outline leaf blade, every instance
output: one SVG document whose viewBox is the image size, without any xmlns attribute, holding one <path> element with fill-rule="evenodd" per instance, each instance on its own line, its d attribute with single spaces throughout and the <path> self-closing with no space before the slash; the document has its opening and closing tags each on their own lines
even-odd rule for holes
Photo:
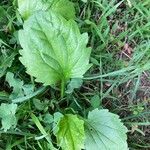
<svg viewBox="0 0 150 150">
<path fill-rule="evenodd" d="M 98 150 L 102 149 L 105 150 L 109 149 L 111 150 L 115 149 L 118 150 L 122 149 L 123 150 L 127 150 L 127 144 L 126 142 L 127 138 L 126 134 L 127 130 L 125 126 L 121 123 L 119 117 L 116 115 L 109 112 L 107 111 L 109 110 L 100 110 L 96 109 L 89 113 L 87 123 L 86 121 L 85 128 L 86 137 L 85 146 L 87 150 L 93 149 L 91 150 Z"/>
<path fill-rule="evenodd" d="M 3 128 L 5 132 L 12 127 L 15 127 L 17 123 L 17 118 L 16 120 L 15 114 L 17 109 L 17 105 L 15 104 L 8 104 L 2 103 L 0 107 L 0 117 L 2 120 L 1 119 L 2 124 L 2 128 Z"/>
<path fill-rule="evenodd" d="M 31 17 L 25 22 L 23 30 L 19 31 L 19 39 L 23 50 L 20 51 L 21 56 L 20 60 L 25 66 L 27 69 L 27 73 L 35 77 L 37 82 L 41 82 L 45 85 L 50 85 L 58 83 L 62 80 L 66 81 L 71 78 L 82 78 L 84 73 L 88 70 L 91 65 L 89 64 L 89 60 L 91 49 L 86 47 L 87 41 L 88 43 L 88 38 L 87 34 L 80 34 L 80 32 L 77 25 L 74 21 L 70 20 L 70 21 L 65 20 L 62 16 L 57 14 L 52 11 L 50 13 L 42 11 L 35 14 Z"/>
<path fill-rule="evenodd" d="M 75 9 L 73 3 L 68 0 L 31 0 L 33 1 L 29 0 L 18 0 L 18 10 L 22 16 L 25 20 L 27 19 L 37 11 L 43 10 L 46 11 L 52 10 L 59 14 L 60 14 L 65 18 L 69 20 L 70 19 L 75 19 Z"/>
<path fill-rule="evenodd" d="M 78 119 L 76 115 L 75 115 L 68 114 L 64 116 L 60 121 L 58 127 L 59 125 L 59 129 L 57 133 L 56 134 L 58 145 L 62 147 L 63 150 L 82 150 L 80 149 L 84 148 L 84 138 L 85 140 L 84 133 L 84 125 L 83 127 L 84 122 L 82 120 Z"/>
</svg>

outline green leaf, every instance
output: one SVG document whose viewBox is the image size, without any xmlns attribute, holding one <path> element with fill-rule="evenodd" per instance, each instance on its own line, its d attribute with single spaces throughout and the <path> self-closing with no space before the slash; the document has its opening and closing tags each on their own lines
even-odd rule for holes
<svg viewBox="0 0 150 150">
<path fill-rule="evenodd" d="M 33 103 L 36 109 L 40 111 L 44 110 L 47 106 L 48 105 L 47 101 L 42 102 L 38 99 L 34 98 L 33 101 Z"/>
<path fill-rule="evenodd" d="M 85 123 L 85 129 L 86 137 L 85 146 L 86 150 L 127 150 L 127 141 L 126 143 L 127 138 L 126 134 L 127 130 L 127 128 L 121 123 L 118 115 L 108 112 L 109 111 L 105 109 L 103 110 L 100 110 L 96 109 L 90 112 L 89 111 L 88 119 Z"/>
<path fill-rule="evenodd" d="M 32 84 L 24 84 L 23 89 L 25 95 L 28 95 L 33 94 L 34 90 L 34 85 Z"/>
<path fill-rule="evenodd" d="M 69 20 L 70 19 L 75 19 L 75 9 L 73 3 L 68 0 L 53 0 L 53 3 L 50 9 L 51 9 L 56 12 L 60 14 L 65 18 Z"/>
<path fill-rule="evenodd" d="M 45 136 L 45 138 L 49 144 L 51 150 L 56 150 L 56 149 L 53 145 L 51 138 L 47 133 L 42 125 L 37 117 L 33 114 L 31 114 L 32 121 L 35 123 L 39 130 L 43 135 L 44 138 Z"/>
<path fill-rule="evenodd" d="M 9 71 L 6 75 L 6 81 L 9 83 L 10 87 L 13 87 L 13 91 L 11 95 L 10 94 L 10 99 L 14 99 L 15 98 L 24 96 L 24 93 L 22 89 L 23 87 L 23 81 L 22 81 L 19 79 L 14 78 L 14 74 L 10 72 Z"/>
<path fill-rule="evenodd" d="M 15 104 L 8 104 L 2 103 L 0 107 L 0 117 L 2 120 L 2 128 L 3 128 L 5 132 L 12 127 L 15 127 L 17 122 L 15 115 L 17 109 L 17 105 Z"/>
<path fill-rule="evenodd" d="M 100 99 L 99 95 L 94 95 L 91 99 L 91 101 L 90 101 L 93 108 L 95 109 L 100 107 L 102 103 L 101 98 Z"/>
<path fill-rule="evenodd" d="M 47 10 L 50 6 L 52 2 L 52 0 L 18 0 L 18 9 L 20 13 L 24 19 L 28 19 L 28 17 L 29 17 L 35 12 L 39 10 Z"/>
<path fill-rule="evenodd" d="M 63 114 L 62 114 L 59 112 L 55 112 L 53 116 L 54 116 L 53 119 L 53 132 L 55 136 L 58 131 L 59 129 L 59 126 L 58 125 L 61 119 L 62 117 L 63 119 Z"/>
<path fill-rule="evenodd" d="M 5 47 L 4 51 L 1 47 L 0 56 L 0 79 L 4 74 L 5 76 L 5 74 L 7 70 L 7 68 L 11 67 L 13 61 L 15 56 L 16 56 L 17 53 L 15 52 L 11 52 L 7 50 L 6 49 Z M 0 39 L 0 47 L 6 45 L 4 46 L 9 46 L 7 44 Z"/>
<path fill-rule="evenodd" d="M 56 135 L 57 139 L 58 146 L 61 146 L 62 150 L 80 150 L 84 148 L 84 141 L 85 137 L 84 132 L 84 121 L 81 120 L 75 115 L 68 114 L 64 116 L 60 121 L 58 127 L 59 125 L 59 129 Z"/>
<path fill-rule="evenodd" d="M 80 88 L 83 82 L 83 80 L 79 78 L 75 78 L 71 80 L 67 87 L 67 90 L 65 92 L 69 94 L 73 92 L 74 90 L 75 89 Z"/>
<path fill-rule="evenodd" d="M 57 14 L 52 11 L 48 13 L 48 12 L 41 11 L 33 15 L 25 22 L 23 30 L 19 31 L 19 39 L 23 50 L 19 51 L 22 56 L 20 59 L 27 69 L 27 73 L 35 77 L 37 82 L 41 82 L 45 85 L 50 85 L 55 84 L 63 80 L 65 82 L 71 78 L 83 78 L 83 74 L 90 68 L 89 59 L 91 51 L 91 48 L 86 48 L 87 43 L 88 41 L 88 37 L 87 33 L 81 34 L 77 25 L 74 21 L 70 20 L 69 21 L 65 20 L 62 16 Z"/>
<path fill-rule="evenodd" d="M 46 114 L 45 115 L 43 121 L 45 123 L 51 125 L 53 123 L 54 119 L 52 115 L 48 113 Z"/>
<path fill-rule="evenodd" d="M 1 6 L 0 7 L 0 23 L 5 16 L 6 18 L 6 13 L 5 9 Z"/>
<path fill-rule="evenodd" d="M 20 13 L 24 19 L 27 19 L 37 11 L 42 10 L 47 11 L 52 10 L 60 14 L 67 19 L 74 19 L 75 17 L 75 9 L 73 5 L 73 3 L 68 0 L 18 0 L 18 7 L 19 7 L 18 9 Z"/>
<path fill-rule="evenodd" d="M 8 100 L 9 98 L 9 94 L 8 93 L 4 91 L 0 91 L 0 100 Z"/>
</svg>

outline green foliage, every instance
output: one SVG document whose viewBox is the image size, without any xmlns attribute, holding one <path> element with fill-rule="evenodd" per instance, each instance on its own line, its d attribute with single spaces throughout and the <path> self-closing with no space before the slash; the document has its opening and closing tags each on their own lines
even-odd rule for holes
<svg viewBox="0 0 150 150">
<path fill-rule="evenodd" d="M 50 2 L 46 1 L 49 3 L 44 3 L 44 0 L 31 0 L 33 1 L 29 0 L 18 0 L 18 9 L 20 13 L 24 19 L 29 19 L 27 18 L 31 16 L 31 15 L 37 11 L 41 10 L 45 10 L 49 8 L 51 4 L 52 1 L 48 1 Z"/>
<path fill-rule="evenodd" d="M 84 81 L 80 78 L 73 78 L 70 82 L 67 87 L 67 90 L 65 92 L 69 94 L 72 93 L 73 93 L 74 89 L 77 89 L 81 87 L 83 82 Z"/>
<path fill-rule="evenodd" d="M 17 121 L 15 115 L 17 109 L 17 105 L 15 104 L 6 104 L 2 103 L 0 107 L 0 117 L 2 120 L 2 128 L 3 128 L 5 132 L 12 127 L 15 127 L 17 123 Z"/>
<path fill-rule="evenodd" d="M 60 121 L 63 116 L 60 112 L 55 112 L 53 116 L 53 132 L 55 136 L 56 134 L 59 130 L 59 126 L 60 128 L 59 123 Z"/>
<path fill-rule="evenodd" d="M 23 26 L 23 30 L 19 31 L 19 37 L 20 43 L 23 49 L 19 52 L 22 56 L 20 59 L 27 69 L 27 73 L 35 77 L 37 82 L 41 82 L 45 85 L 51 85 L 62 82 L 62 89 L 64 90 L 64 86 L 69 79 L 73 78 L 69 84 L 66 93 L 72 93 L 75 88 L 79 88 L 81 86 L 84 73 L 88 70 L 91 65 L 89 64 L 89 60 L 91 49 L 86 47 L 88 41 L 88 37 L 86 33 L 81 34 L 77 25 L 74 21 L 70 20 L 68 21 L 55 11 L 49 10 L 48 12 L 44 11 L 36 12 L 29 18 L 25 22 Z M 53 129 L 52 130 L 57 139 L 57 145 L 61 147 L 64 150 L 79 150 L 84 148 L 84 139 L 85 141 L 85 145 L 87 149 L 108 148 L 120 148 L 127 149 L 126 138 L 126 129 L 120 122 L 117 116 L 102 110 L 100 112 L 97 110 L 92 111 L 94 112 L 89 113 L 88 124 L 86 127 L 86 140 L 85 139 L 84 125 L 84 121 L 79 119 L 76 115 L 64 115 L 64 116 L 60 113 L 54 113 Z M 47 133 L 46 132 L 40 123 L 37 117 L 32 115 L 32 119 L 36 124 L 43 135 Z M 34 99 L 34 103 L 35 107 L 39 110 L 45 110 L 40 100 Z M 94 134 L 88 132 L 88 130 L 97 132 Z M 98 104 L 94 105 L 95 103 L 91 105 L 95 108 Z M 94 143 L 99 143 L 99 147 Z M 104 122 L 102 126 L 101 124 L 102 120 Z M 92 129 L 87 129 L 92 126 Z M 102 133 L 102 135 L 99 135 L 99 132 Z M 92 138 L 97 141 L 92 141 Z M 118 125 L 119 130 L 116 129 Z M 101 137 L 103 142 L 100 141 Z M 63 93 L 60 94 L 63 96 Z M 115 143 L 117 140 L 117 144 Z"/>
<path fill-rule="evenodd" d="M 27 19 L 37 11 L 43 10 L 46 11 L 52 10 L 62 15 L 64 18 L 69 19 L 74 19 L 75 17 L 75 10 L 73 4 L 73 3 L 68 0 L 31 0 L 33 1 L 29 0 L 18 0 L 18 7 L 19 7 L 18 9 L 20 13 L 24 19 Z"/>
<path fill-rule="evenodd" d="M 85 3 L 88 1 L 86 0 L 81 0 Z"/>
<path fill-rule="evenodd" d="M 42 133 L 43 137 L 45 137 L 45 139 L 46 139 L 48 143 L 48 147 L 50 147 L 48 149 L 52 150 L 56 150 L 51 141 L 51 138 L 48 136 L 46 135 L 48 135 L 45 130 L 44 128 L 37 117 L 33 114 L 31 114 L 31 117 L 33 121 L 36 125 L 41 133 Z"/>
<path fill-rule="evenodd" d="M 127 130 L 125 126 L 120 122 L 119 116 L 116 115 L 112 113 L 108 112 L 109 111 L 104 109 L 100 110 L 96 109 L 90 112 L 89 112 L 87 121 L 85 123 L 85 129 L 86 137 L 85 146 L 86 150 L 108 150 L 106 149 L 113 150 L 127 150 L 127 141 L 126 143 L 127 138 L 126 134 Z"/>
<path fill-rule="evenodd" d="M 6 13 L 5 9 L 1 6 L 0 7 L 0 27 L 5 24 L 3 23 L 6 22 Z"/>
<path fill-rule="evenodd" d="M 0 94 L 0 100 L 8 100 L 9 96 L 9 94 L 4 91 L 1 91 Z"/>
<path fill-rule="evenodd" d="M 84 122 L 81 120 L 75 115 L 67 114 L 68 115 L 64 115 L 63 119 L 62 117 L 58 125 L 59 127 L 59 129 L 57 133 L 56 132 L 57 141 L 58 145 L 64 150 L 80 150 L 84 148 L 84 141 L 85 137 L 84 132 Z"/>
<path fill-rule="evenodd" d="M 27 73 L 35 77 L 37 82 L 41 82 L 45 85 L 51 85 L 63 81 L 65 82 L 71 78 L 82 78 L 84 73 L 88 70 L 91 65 L 89 64 L 89 60 L 91 49 L 86 47 L 88 41 L 88 37 L 87 33 L 81 34 L 76 23 L 73 20 L 67 21 L 61 16 L 51 11 L 50 13 L 44 12 L 40 12 L 36 13 L 30 18 L 25 22 L 23 30 L 19 31 L 19 37 L 20 43 L 23 48 L 20 52 L 22 56 L 20 59 L 22 63 L 27 67 Z"/>
<path fill-rule="evenodd" d="M 15 79 L 14 76 L 14 74 L 10 72 L 8 72 L 6 76 L 6 80 L 9 84 L 11 88 L 12 86 L 13 90 L 13 91 L 11 95 L 10 94 L 10 99 L 11 99 L 23 96 L 24 95 L 23 92 L 22 87 L 23 89 L 23 81 L 19 80 L 20 79 Z"/>
<path fill-rule="evenodd" d="M 99 95 L 94 95 L 91 99 L 91 101 L 90 101 L 93 108 L 95 109 L 101 107 L 102 103 L 101 105 L 101 101 Z"/>
<path fill-rule="evenodd" d="M 4 20 L 4 15 L 6 15 L 5 9 L 1 6 L 0 7 L 0 22 L 2 23 L 3 18 Z"/>
<path fill-rule="evenodd" d="M 47 108 L 47 106 L 48 102 L 46 101 L 42 102 L 38 99 L 34 98 L 33 101 L 33 103 L 36 109 L 40 111 L 45 110 L 43 109 Z"/>
<path fill-rule="evenodd" d="M 70 19 L 75 19 L 75 11 L 74 4 L 69 0 L 53 0 L 52 6 L 48 9 L 50 9 L 60 14 L 65 18 L 69 20 Z"/>
<path fill-rule="evenodd" d="M 24 84 L 24 83 L 21 79 L 17 78 L 15 78 L 13 73 L 9 72 L 7 72 L 6 76 L 6 80 L 9 84 L 10 88 L 11 86 L 13 90 L 9 97 L 11 100 L 14 99 L 21 97 L 25 97 L 24 96 L 32 93 L 34 88 L 34 86 L 30 84 Z"/>
<path fill-rule="evenodd" d="M 143 149 L 150 149 L 150 140 L 148 130 L 148 126 L 150 123 L 149 100 L 150 96 L 149 92 L 150 48 L 150 6 L 149 0 L 140 1 L 132 0 L 125 0 L 121 1 L 113 0 L 78 0 L 9 0 L 0 1 L 0 106 L 0 124 L 2 127 L 0 131 L 0 150 L 5 150 L 15 149 L 20 150 L 24 149 L 43 150 L 69 149 L 103 150 L 112 149 L 121 150 L 132 149 L 136 150 Z M 70 62 L 77 60 L 80 56 L 84 59 L 76 66 L 75 77 L 67 72 L 74 70 L 71 66 Z M 87 71 L 85 63 L 89 67 L 89 60 L 93 66 Z M 123 123 L 128 127 L 128 147 L 127 142 L 126 129 Z M 82 134 L 78 138 L 80 131 L 82 127 Z M 90 50 L 87 46 L 93 50 L 90 56 Z M 48 86 L 35 82 L 36 81 L 41 82 Z M 118 116 L 109 112 L 118 113 Z M 19 60 L 20 56 L 24 66 Z M 75 148 L 72 148 L 73 143 L 75 143 Z M 61 84 L 61 90 L 58 88 Z M 87 58 L 87 50 L 89 54 Z M 37 76 L 41 77 L 37 80 Z M 71 147 L 67 148 L 68 144 Z M 20 50 L 21 46 L 23 50 Z"/>
<path fill-rule="evenodd" d="M 0 49 L 1 47 L 0 56 L 0 77 L 4 76 L 8 68 L 11 67 L 13 61 L 15 56 L 16 56 L 16 52 L 15 51 L 11 53 L 10 54 L 10 50 L 9 50 L 4 46 L 8 46 L 5 42 L 0 39 Z"/>
</svg>

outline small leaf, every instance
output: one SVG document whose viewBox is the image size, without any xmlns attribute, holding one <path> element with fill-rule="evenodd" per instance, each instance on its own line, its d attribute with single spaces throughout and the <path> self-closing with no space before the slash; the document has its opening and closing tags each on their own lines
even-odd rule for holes
<svg viewBox="0 0 150 150">
<path fill-rule="evenodd" d="M 39 99 L 34 98 L 33 101 L 33 103 L 36 109 L 40 111 L 44 110 L 45 108 L 46 107 L 47 107 L 46 103 L 41 102 Z"/>
<path fill-rule="evenodd" d="M 59 124 L 60 121 L 63 116 L 64 115 L 59 112 L 55 112 L 53 116 L 54 116 L 53 119 L 54 117 L 53 122 L 53 132 L 55 136 L 58 131 L 59 129 L 58 123 Z"/>
<path fill-rule="evenodd" d="M 52 115 L 48 113 L 46 115 L 45 113 L 44 120 L 43 119 L 44 123 L 51 125 L 53 123 L 54 119 Z"/>
<path fill-rule="evenodd" d="M 62 150 L 80 150 L 84 148 L 84 141 L 85 137 L 84 132 L 84 124 L 83 126 L 84 122 L 82 120 L 78 119 L 79 118 L 75 115 L 68 114 L 64 116 L 60 121 L 58 127 L 59 125 L 59 129 L 56 135 L 57 139 L 58 146 L 61 146 Z"/>
<path fill-rule="evenodd" d="M 73 78 L 75 79 L 71 79 L 71 80 L 67 87 L 66 93 L 70 94 L 71 93 L 75 90 L 74 89 L 80 88 L 83 82 L 84 81 L 80 78 Z"/>
<path fill-rule="evenodd" d="M 0 100 L 8 100 L 9 98 L 9 94 L 8 93 L 4 91 L 0 91 Z"/>
<path fill-rule="evenodd" d="M 99 95 L 94 95 L 91 99 L 91 101 L 90 101 L 93 108 L 96 109 L 94 108 L 99 108 L 101 103 L 102 103 L 101 99 L 100 99 Z"/>
<path fill-rule="evenodd" d="M 74 19 L 75 17 L 75 9 L 73 5 L 73 3 L 68 0 L 18 0 L 18 7 L 19 7 L 18 9 L 20 13 L 24 19 L 27 19 L 37 11 L 43 10 L 46 11 L 52 10 L 62 15 L 64 18 L 69 19 Z"/>
<path fill-rule="evenodd" d="M 90 112 L 89 113 L 87 122 L 85 122 L 85 127 L 86 139 L 85 144 L 86 150 L 127 150 L 127 141 L 126 143 L 127 137 L 126 135 L 127 129 L 120 121 L 119 117 L 115 114 L 109 112 L 106 109 L 102 110 L 94 109 L 96 110 L 94 110 Z"/>
<path fill-rule="evenodd" d="M 33 93 L 34 91 L 34 85 L 32 84 L 26 84 L 23 86 L 23 90 L 25 95 L 29 95 Z"/>
<path fill-rule="evenodd" d="M 8 72 L 6 76 L 6 81 L 9 83 L 10 87 L 13 87 L 13 91 L 11 95 L 10 94 L 10 99 L 14 99 L 15 98 L 24 96 L 24 93 L 22 89 L 23 87 L 23 81 L 22 81 L 19 79 L 14 78 L 14 74 L 10 72 Z"/>
<path fill-rule="evenodd" d="M 16 56 L 17 53 L 15 52 L 10 53 L 10 52 L 6 50 L 5 52 L 5 50 L 1 50 L 0 53 L 0 78 L 5 75 L 5 74 L 7 70 L 7 68 L 11 67 L 13 61 L 15 56 Z M 0 39 L 0 47 L 2 43 L 3 46 L 4 45 L 9 46 L 7 44 Z"/>
<path fill-rule="evenodd" d="M 27 69 L 27 73 L 35 77 L 37 82 L 41 82 L 45 85 L 52 85 L 60 82 L 63 80 L 65 82 L 71 78 L 83 78 L 83 74 L 90 68 L 89 59 L 91 51 L 91 48 L 86 48 L 87 43 L 88 41 L 88 37 L 87 33 L 81 34 L 80 33 L 78 26 L 75 22 L 71 20 L 69 21 L 65 20 L 62 16 L 57 14 L 52 11 L 48 13 L 48 12 L 41 11 L 33 15 L 26 21 L 24 25 L 24 29 L 19 32 L 19 37 L 20 43 L 23 49 L 19 53 L 23 56 L 19 59 L 25 66 Z"/>
<path fill-rule="evenodd" d="M 0 107 L 0 117 L 2 120 L 2 128 L 3 128 L 5 132 L 12 127 L 15 127 L 17 122 L 15 115 L 17 109 L 17 105 L 15 104 L 6 104 L 2 103 Z"/>
</svg>

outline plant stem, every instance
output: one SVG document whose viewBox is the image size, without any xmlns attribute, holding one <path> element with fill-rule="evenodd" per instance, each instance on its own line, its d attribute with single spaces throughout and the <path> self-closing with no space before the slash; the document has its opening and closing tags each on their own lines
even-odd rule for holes
<svg viewBox="0 0 150 150">
<path fill-rule="evenodd" d="M 61 100 L 64 96 L 65 86 L 65 81 L 66 80 L 62 79 L 61 84 Z"/>
</svg>

